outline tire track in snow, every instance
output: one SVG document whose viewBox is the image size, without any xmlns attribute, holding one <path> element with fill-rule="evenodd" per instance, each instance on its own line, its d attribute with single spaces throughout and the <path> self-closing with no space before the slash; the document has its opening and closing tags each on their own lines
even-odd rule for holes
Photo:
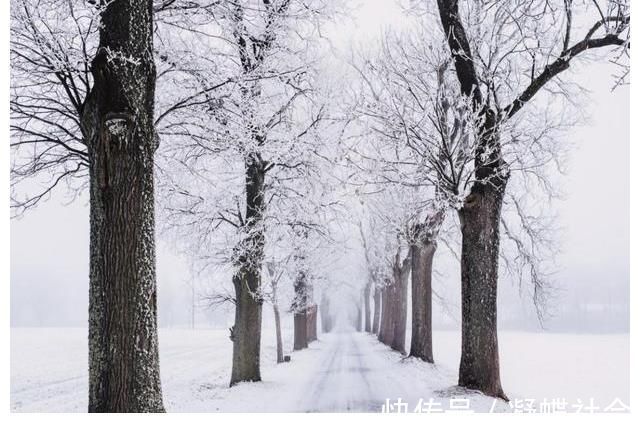
<svg viewBox="0 0 640 433">
<path fill-rule="evenodd" d="M 315 370 L 310 372 L 312 377 L 303 389 L 303 394 L 298 407 L 298 411 L 345 412 L 353 411 L 360 412 L 379 411 L 385 397 L 380 398 L 387 388 L 388 382 L 381 386 L 375 379 L 380 372 L 380 364 L 376 358 L 380 355 L 371 349 L 371 345 L 365 340 L 366 336 L 354 333 L 337 333 L 324 336 L 330 343 L 325 350 L 325 354 Z M 397 384 L 391 388 L 397 388 Z"/>
</svg>

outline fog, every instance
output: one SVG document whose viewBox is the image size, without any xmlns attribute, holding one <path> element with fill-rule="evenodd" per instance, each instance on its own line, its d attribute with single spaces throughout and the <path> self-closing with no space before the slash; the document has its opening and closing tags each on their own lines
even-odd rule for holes
<svg viewBox="0 0 640 433">
<path fill-rule="evenodd" d="M 578 68 L 578 82 L 590 90 L 585 110 L 589 119 L 572 129 L 570 136 L 577 148 L 571 155 L 568 174 L 558 180 L 563 186 L 565 199 L 554 204 L 560 230 L 557 283 L 550 316 L 544 323 L 544 328 L 551 331 L 592 332 L 629 332 L 629 88 L 624 86 L 612 92 L 612 65 L 601 65 Z M 86 326 L 88 307 L 88 247 L 88 191 L 69 204 L 69 198 L 61 189 L 38 208 L 11 222 L 11 326 Z M 158 242 L 159 321 L 161 326 L 191 326 L 192 288 L 197 296 L 211 289 L 211 285 L 226 284 L 223 278 L 206 282 L 194 280 L 186 260 L 177 255 L 161 237 Z M 376 38 L 384 27 L 401 24 L 403 15 L 390 1 L 366 2 L 355 21 L 345 20 L 335 25 L 331 39 L 339 53 L 352 44 Z M 501 328 L 541 330 L 529 297 L 520 295 L 518 286 L 504 277 L 499 286 L 499 315 Z M 435 328 L 455 328 L 459 314 L 459 287 L 457 265 L 450 260 L 443 265 L 435 288 L 445 301 L 435 305 L 434 316 Z M 229 309 L 217 311 L 197 307 L 195 317 L 196 326 L 225 326 L 231 318 Z M 342 265 L 357 268 L 356 258 Z M 436 261 L 446 253 L 440 249 Z"/>
</svg>

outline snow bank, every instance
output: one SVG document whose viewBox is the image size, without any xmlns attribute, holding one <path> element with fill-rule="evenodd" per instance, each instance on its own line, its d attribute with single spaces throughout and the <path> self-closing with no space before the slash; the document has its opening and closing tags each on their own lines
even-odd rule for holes
<svg viewBox="0 0 640 433">
<path fill-rule="evenodd" d="M 434 336 L 435 366 L 403 357 L 380 344 L 371 335 L 348 333 L 324 334 L 306 350 L 292 353 L 292 362 L 277 365 L 275 361 L 275 338 L 273 330 L 267 328 L 263 334 L 262 365 L 263 383 L 242 383 L 228 389 L 232 347 L 226 330 L 198 329 L 160 329 L 161 374 L 166 410 L 181 412 L 380 411 L 387 398 L 393 403 L 400 396 L 411 411 L 424 400 L 425 404 L 431 399 L 447 410 L 452 398 L 468 400 L 470 409 L 477 411 L 506 411 L 509 407 L 484 396 L 466 392 L 455 387 L 459 348 L 459 335 L 455 332 L 436 332 Z M 591 397 L 602 408 L 616 398 L 629 403 L 629 334 L 583 335 L 500 332 L 503 388 L 513 400 L 564 398 L 570 404 L 581 398 L 586 403 Z M 84 412 L 87 406 L 87 331 L 79 328 L 11 328 L 11 410 L 18 412 Z M 291 328 L 284 329 L 285 353 L 291 353 Z"/>
</svg>

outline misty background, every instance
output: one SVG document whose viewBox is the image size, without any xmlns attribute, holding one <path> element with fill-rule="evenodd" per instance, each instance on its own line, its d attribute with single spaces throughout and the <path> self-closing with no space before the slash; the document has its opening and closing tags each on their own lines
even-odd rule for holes
<svg viewBox="0 0 640 433">
<path fill-rule="evenodd" d="M 549 316 L 543 323 L 545 330 L 561 332 L 629 332 L 629 87 L 612 89 L 615 66 L 598 63 L 577 68 L 578 83 L 588 89 L 585 99 L 586 121 L 571 129 L 569 136 L 574 147 L 570 155 L 567 175 L 559 178 L 565 198 L 554 203 L 559 231 L 556 283 Z M 88 318 L 88 253 L 89 247 L 88 190 L 73 200 L 60 188 L 48 200 L 21 218 L 11 220 L 11 326 L 86 326 Z M 197 301 L 194 317 L 196 327 L 222 327 L 233 322 L 233 306 L 212 310 L 198 302 L 201 295 L 214 290 L 216 285 L 231 286 L 226 275 L 203 279 L 195 277 L 186 259 L 176 254 L 160 235 L 157 244 L 157 269 L 160 327 L 190 327 L 192 319 L 192 299 Z M 384 29 L 402 27 L 404 19 L 401 9 L 391 0 L 366 1 L 348 18 L 336 23 L 328 34 L 337 56 L 348 55 L 350 47 L 376 41 Z M 441 260 L 448 253 L 440 247 L 434 263 L 439 275 L 433 287 L 443 299 L 434 303 L 434 329 L 457 328 L 459 321 L 459 268 L 451 259 Z M 542 330 L 529 297 L 512 281 L 502 277 L 499 286 L 499 325 L 501 329 Z M 362 254 L 356 237 L 351 252 L 346 255 L 338 272 L 350 273 L 355 284 L 366 276 L 361 268 Z M 333 288 L 337 296 L 355 289 L 346 286 Z"/>
</svg>

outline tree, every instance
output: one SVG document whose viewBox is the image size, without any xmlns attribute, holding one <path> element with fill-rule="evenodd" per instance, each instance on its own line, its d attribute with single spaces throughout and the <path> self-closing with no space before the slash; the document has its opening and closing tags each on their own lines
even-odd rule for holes
<svg viewBox="0 0 640 433">
<path fill-rule="evenodd" d="M 54 189 L 66 185 L 74 196 L 89 188 L 90 228 L 89 411 L 163 411 L 158 362 L 156 316 L 154 182 L 153 168 L 158 139 L 154 125 L 156 74 L 153 43 L 154 12 L 171 9 L 174 14 L 186 7 L 194 8 L 194 2 L 169 1 L 153 7 L 150 1 L 77 2 L 64 0 L 20 0 L 12 3 L 11 50 L 12 79 L 11 86 L 12 210 L 17 217 L 47 198 Z M 163 64 L 161 75 L 170 74 L 169 68 Z M 129 26 L 139 31 L 128 32 Z"/>
<path fill-rule="evenodd" d="M 358 190 L 361 206 L 364 210 L 363 214 L 370 216 L 366 227 L 361 219 L 358 229 L 365 254 L 365 265 L 367 276 L 367 284 L 372 281 L 381 294 L 381 309 L 378 305 L 379 327 L 379 340 L 393 349 L 405 354 L 408 287 L 408 280 L 411 268 L 411 259 L 408 247 L 407 229 L 408 225 L 406 211 L 409 207 L 406 203 L 415 202 L 416 197 L 410 194 L 403 197 L 397 195 L 398 190 L 388 186 L 382 193 L 370 192 L 366 187 Z M 362 303 L 361 295 L 358 303 Z"/>
<path fill-rule="evenodd" d="M 266 264 L 272 288 L 271 295 L 271 301 L 273 308 L 276 331 L 276 345 L 277 363 L 282 363 L 284 360 L 281 326 L 281 320 L 277 292 L 278 284 L 283 274 L 284 270 L 281 270 L 276 274 L 276 266 L 275 262 L 269 262 Z"/>
<path fill-rule="evenodd" d="M 443 58 L 443 51 L 433 47 L 430 34 L 422 29 L 409 35 L 385 34 L 381 40 L 379 52 L 364 56 L 352 63 L 363 84 L 356 96 L 353 109 L 362 124 L 366 146 L 358 139 L 352 144 L 350 161 L 363 183 L 383 191 L 412 197 L 412 201 L 400 200 L 403 213 L 392 223 L 407 243 L 409 250 L 408 259 L 415 253 L 416 260 L 392 260 L 394 288 L 392 304 L 404 315 L 406 310 L 396 304 L 406 302 L 406 288 L 410 265 L 412 278 L 412 355 L 433 363 L 431 343 L 431 262 L 435 253 L 438 238 L 447 210 L 457 205 L 459 189 L 464 186 L 469 158 L 468 131 L 466 125 L 464 101 L 456 103 L 444 80 L 443 71 L 447 66 L 447 60 Z M 395 347 L 404 352 L 404 342 L 400 333 L 396 338 Z M 400 332 L 405 321 L 399 315 L 396 329 Z M 449 123 L 455 124 L 449 129 Z"/>
<path fill-rule="evenodd" d="M 326 217 L 333 213 L 331 208 L 323 209 L 322 201 L 315 201 L 319 199 L 309 190 L 304 201 L 306 205 L 304 212 L 300 212 L 296 218 L 297 224 L 293 227 L 291 237 L 293 244 L 289 251 L 294 251 L 294 266 L 293 270 L 294 291 L 295 295 L 293 299 L 291 309 L 294 314 L 294 350 L 300 350 L 308 347 L 309 343 L 317 340 L 317 313 L 318 307 L 315 300 L 314 285 L 317 280 L 316 275 L 327 261 L 323 257 L 333 241 L 330 234 L 330 228 L 321 226 L 329 225 L 331 220 Z"/>
<path fill-rule="evenodd" d="M 316 25 L 325 12 L 323 4 L 293 0 L 225 2 L 213 6 L 218 19 L 212 32 L 203 28 L 204 42 L 211 52 L 196 56 L 197 74 L 203 83 L 201 91 L 202 103 L 193 109 L 206 120 L 200 124 L 182 126 L 183 142 L 175 141 L 165 154 L 168 177 L 162 188 L 166 201 L 164 220 L 170 228 L 182 238 L 180 242 L 209 266 L 223 267 L 231 273 L 235 295 L 236 317 L 232 335 L 234 349 L 231 385 L 244 381 L 260 381 L 260 349 L 262 306 L 264 299 L 262 271 L 268 233 L 275 226 L 297 224 L 276 211 L 298 194 L 294 182 L 308 173 L 308 156 L 317 144 L 317 127 L 325 117 L 322 105 L 312 100 L 314 76 Z M 219 60 L 216 69 L 206 68 L 212 57 Z M 214 84 L 225 82 L 231 85 L 221 87 Z"/>
<path fill-rule="evenodd" d="M 372 281 L 368 279 L 362 293 L 363 294 L 364 312 L 364 331 L 370 333 L 371 331 L 371 307 L 370 303 L 371 297 L 371 285 Z"/>
<path fill-rule="evenodd" d="M 595 22 L 581 39 L 572 44 L 575 6 L 572 1 L 501 2 L 494 5 L 469 2 L 461 8 L 459 0 L 438 0 L 437 4 L 442 28 L 453 59 L 461 93 L 469 99 L 477 116 L 474 124 L 476 140 L 472 187 L 459 211 L 462 235 L 461 273 L 462 289 L 462 349 L 459 374 L 459 385 L 506 399 L 500 380 L 496 307 L 502 206 L 510 173 L 509 161 L 505 159 L 501 132 L 509 122 L 517 122 L 521 110 L 558 75 L 569 68 L 572 60 L 595 48 L 608 47 L 627 49 L 630 18 L 628 3 L 624 1 L 610 1 L 604 9 L 594 0 Z"/>
<path fill-rule="evenodd" d="M 148 0 L 121 0 L 104 4 L 101 12 L 100 40 L 91 67 L 93 85 L 82 107 L 81 128 L 87 143 L 90 172 L 91 236 L 89 331 L 89 412 L 164 412 L 160 382 L 157 328 L 157 306 L 155 262 L 154 173 L 154 153 L 160 142 L 154 128 L 154 96 L 156 72 L 153 56 L 153 15 L 152 2 Z"/>
<path fill-rule="evenodd" d="M 295 297 L 292 306 L 292 310 L 294 313 L 294 350 L 300 350 L 308 347 L 308 327 L 307 323 L 308 303 L 308 286 L 307 271 L 303 263 L 304 257 L 297 256 L 298 268 L 294 283 Z"/>
<path fill-rule="evenodd" d="M 402 250 L 400 247 L 396 254 L 393 266 L 393 290 L 395 298 L 393 302 L 394 314 L 394 326 L 393 339 L 391 348 L 403 354 L 406 354 L 405 347 L 407 313 L 407 304 L 408 282 L 411 270 L 412 257 L 409 250 L 403 260 L 402 255 Z"/>
<path fill-rule="evenodd" d="M 416 226 L 413 241 L 410 247 L 411 260 L 412 314 L 412 330 L 409 356 L 413 356 L 433 364 L 432 321 L 432 287 L 433 259 L 437 248 L 438 232 L 445 213 L 436 211 L 429 214 L 425 221 Z"/>
<path fill-rule="evenodd" d="M 431 266 L 441 227 L 449 209 L 459 212 L 475 183 L 474 167 L 480 144 L 476 126 L 483 115 L 461 91 L 449 47 L 438 42 L 439 36 L 433 34 L 433 26 L 424 21 L 416 30 L 404 35 L 387 34 L 382 38 L 380 54 L 354 64 L 365 86 L 354 111 L 363 118 L 374 139 L 367 137 L 370 146 L 354 145 L 357 169 L 374 172 L 373 183 L 382 189 L 391 183 L 409 189 L 427 188 L 420 196 L 428 198 L 421 209 L 416 207 L 416 218 L 409 237 L 417 257 L 422 256 L 417 248 L 424 248 L 426 254 L 414 263 L 412 288 L 423 295 L 414 293 L 412 354 L 428 361 L 432 359 L 430 319 L 431 303 Z M 546 267 L 553 252 L 548 235 L 549 225 L 545 218 L 527 209 L 525 197 L 529 194 L 555 196 L 548 167 L 561 167 L 563 149 L 555 138 L 565 126 L 564 112 L 550 108 L 556 105 L 550 104 L 532 109 L 515 124 L 502 125 L 504 152 L 513 181 L 511 191 L 506 192 L 506 204 L 511 212 L 501 218 L 505 238 L 511 249 L 501 252 L 506 268 L 521 284 L 525 271 L 533 287 L 533 301 L 541 319 L 550 284 Z"/>
<path fill-rule="evenodd" d="M 93 9 L 62 0 L 52 0 L 36 4 L 31 1 L 19 0 L 11 3 L 11 127 L 11 146 L 12 154 L 11 177 L 11 206 L 14 216 L 19 216 L 48 197 L 55 188 L 66 184 L 74 195 L 86 187 L 89 168 L 89 155 L 84 134 L 81 125 L 81 114 L 92 84 L 90 67 L 92 56 L 97 47 L 97 34 L 100 20 Z M 34 191 L 33 184 L 41 187 Z"/>
<path fill-rule="evenodd" d="M 197 106 L 192 99 L 186 102 L 203 121 L 191 126 L 190 120 L 176 128 L 183 140 L 173 140 L 163 153 L 166 175 L 162 187 L 165 204 L 163 219 L 185 249 L 209 267 L 230 273 L 235 295 L 236 318 L 232 333 L 234 349 L 230 386 L 242 381 L 260 381 L 260 349 L 262 305 L 265 300 L 262 273 L 269 232 L 279 226 L 294 227 L 298 222 L 280 209 L 293 210 L 286 205 L 293 198 L 304 197 L 304 190 L 298 180 L 312 173 L 308 159 L 318 145 L 318 129 L 326 116 L 321 98 L 315 98 L 315 61 L 318 23 L 327 15 L 328 7 L 322 3 L 296 0 L 262 1 L 223 1 L 213 6 L 214 22 L 200 32 L 202 43 L 207 48 L 195 56 L 194 74 L 202 83 Z M 208 68 L 211 59 L 216 59 L 216 68 Z"/>
<path fill-rule="evenodd" d="M 374 305 L 373 320 L 372 325 L 371 332 L 376 335 L 379 333 L 380 325 L 381 301 L 381 290 L 378 285 L 374 285 L 373 297 L 374 299 Z"/>
<path fill-rule="evenodd" d="M 11 208 L 14 216 L 18 217 L 48 198 L 54 190 L 66 187 L 73 200 L 89 188 L 89 159 L 87 144 L 81 122 L 82 111 L 93 83 L 91 68 L 93 56 L 98 47 L 101 7 L 94 7 L 96 1 L 81 2 L 65 0 L 17 0 L 11 3 L 11 97 L 10 101 L 11 121 Z M 176 73 L 183 84 L 187 76 L 177 63 L 168 62 L 166 56 L 158 55 L 159 74 L 162 78 L 156 85 L 164 90 L 156 93 L 157 103 L 160 107 L 156 121 L 161 126 L 158 131 L 161 136 L 177 133 L 170 123 L 171 115 L 178 114 L 191 104 L 202 104 L 202 92 L 190 94 L 190 88 L 177 88 L 173 79 Z M 166 30 L 165 20 L 171 21 L 183 16 L 186 10 L 192 11 L 201 8 L 196 2 L 184 0 L 166 0 L 154 5 L 156 30 L 163 33 L 161 46 L 168 51 L 175 50 L 174 34 Z M 163 87 L 167 78 L 174 92 L 168 92 Z M 173 99 L 176 88 L 180 89 L 178 100 Z"/>
<path fill-rule="evenodd" d="M 362 221 L 360 221 L 359 228 L 359 232 L 365 256 L 368 276 L 363 290 L 364 312 L 365 332 L 369 332 L 378 333 L 372 330 L 370 305 L 371 291 L 371 287 L 374 282 L 375 270 L 368 255 L 369 253 L 363 227 Z M 379 319 L 379 302 L 377 305 L 375 300 L 374 303 L 374 324 L 376 311 Z"/>
</svg>

